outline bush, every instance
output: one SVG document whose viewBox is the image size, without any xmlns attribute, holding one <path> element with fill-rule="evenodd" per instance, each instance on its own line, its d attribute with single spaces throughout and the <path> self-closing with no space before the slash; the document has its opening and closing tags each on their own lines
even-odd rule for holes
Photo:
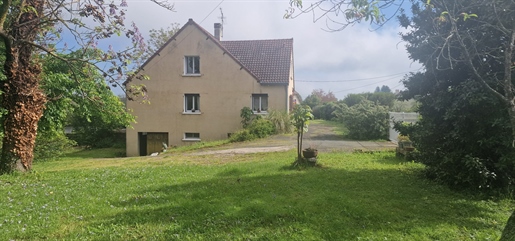
<svg viewBox="0 0 515 241">
<path fill-rule="evenodd" d="M 263 138 L 273 134 L 276 132 L 274 125 L 270 120 L 264 119 L 256 119 L 249 125 L 248 129 L 250 133 L 254 135 L 258 138 Z"/>
<path fill-rule="evenodd" d="M 504 105 L 497 98 L 485 92 L 481 84 L 465 82 L 462 84 L 454 86 L 450 92 L 446 87 L 441 93 L 428 95 L 420 99 L 420 113 L 422 117 L 419 121 L 404 130 L 410 137 L 418 151 L 415 160 L 426 165 L 426 175 L 430 178 L 460 190 L 467 189 L 487 193 L 503 192 L 512 193 L 515 182 L 515 165 L 513 161 L 515 153 L 512 143 L 510 120 L 506 110 L 498 107 Z"/>
<path fill-rule="evenodd" d="M 241 123 L 243 127 L 243 128 L 247 128 L 249 124 L 250 124 L 252 120 L 253 112 L 249 107 L 243 107 L 240 111 L 240 117 L 242 118 Z"/>
<path fill-rule="evenodd" d="M 74 133 L 66 135 L 71 139 L 75 141 L 79 146 L 86 146 L 94 148 L 104 148 L 115 147 L 119 148 L 125 146 L 125 133 L 116 132 L 111 130 L 100 130 L 82 129 Z"/>
<path fill-rule="evenodd" d="M 266 119 L 270 121 L 274 126 L 275 130 L 275 133 L 279 134 L 286 133 L 291 133 L 293 130 L 293 126 L 290 120 L 290 117 L 288 113 L 284 111 L 271 110 L 267 116 L 266 115 Z"/>
<path fill-rule="evenodd" d="M 321 105 L 314 107 L 312 111 L 315 119 L 332 120 L 333 120 L 337 117 L 336 116 L 333 112 L 338 109 L 338 104 L 335 102 L 328 102 Z"/>
<path fill-rule="evenodd" d="M 370 101 L 365 100 L 349 108 L 345 105 L 343 105 L 334 112 L 339 121 L 343 122 L 349 131 L 348 137 L 353 139 L 362 140 L 366 140 L 387 139 L 389 127 L 388 112 L 385 106 L 376 105 Z"/>
<path fill-rule="evenodd" d="M 276 125 L 280 125 L 278 126 L 285 129 L 289 128 L 286 123 L 283 123 L 283 115 L 279 112 L 270 112 L 272 113 L 276 113 L 271 116 L 273 117 L 268 117 L 265 119 L 260 115 L 255 115 L 250 117 L 246 114 L 243 108 L 241 114 L 243 127 L 245 125 L 245 129 L 239 131 L 233 134 L 229 137 L 229 141 L 232 142 L 250 141 L 259 138 L 263 138 L 276 133 L 277 132 Z M 274 124 L 270 119 L 274 120 Z"/>
<path fill-rule="evenodd" d="M 47 135 L 40 133 L 36 139 L 36 144 L 34 148 L 34 161 L 41 161 L 52 160 L 57 158 L 63 155 L 68 150 L 77 144 L 75 141 L 69 139 L 63 134 Z"/>
<path fill-rule="evenodd" d="M 230 142 L 239 142 L 248 141 L 256 139 L 256 136 L 249 131 L 251 130 L 245 129 L 241 130 L 236 132 L 237 133 L 232 134 L 230 138 L 229 139 Z"/>
</svg>

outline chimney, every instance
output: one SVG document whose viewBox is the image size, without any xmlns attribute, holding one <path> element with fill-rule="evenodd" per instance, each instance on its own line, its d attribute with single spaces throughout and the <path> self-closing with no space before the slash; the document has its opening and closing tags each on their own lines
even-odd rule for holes
<svg viewBox="0 0 515 241">
<path fill-rule="evenodd" d="M 221 23 L 214 23 L 214 37 L 219 41 L 221 41 L 221 38 L 223 34 L 222 31 L 222 27 Z"/>
</svg>

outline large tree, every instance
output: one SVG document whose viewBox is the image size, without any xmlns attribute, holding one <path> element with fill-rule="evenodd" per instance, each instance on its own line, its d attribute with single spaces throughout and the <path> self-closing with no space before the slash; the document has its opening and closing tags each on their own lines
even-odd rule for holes
<svg viewBox="0 0 515 241">
<path fill-rule="evenodd" d="M 512 190 L 515 183 L 515 112 L 515 67 L 515 1 L 495 0 L 490 1 L 472 0 L 432 0 L 429 7 L 424 0 L 413 4 L 411 17 L 403 15 L 399 18 L 402 25 L 411 30 L 402 37 L 408 43 L 407 48 L 411 58 L 422 63 L 425 67 L 425 72 L 414 75 L 405 82 L 407 90 L 403 95 L 408 98 L 413 97 L 420 99 L 419 111 L 423 118 L 416 126 L 413 138 L 420 152 L 420 160 L 426 164 L 430 176 L 444 182 L 456 186 L 486 190 L 493 188 Z M 515 210 L 503 233 L 503 240 L 511 240 L 515 238 L 509 230 L 515 228 Z"/>
<path fill-rule="evenodd" d="M 124 71 L 130 64 L 129 51 L 117 50 L 111 47 L 108 51 L 97 51 L 92 57 L 87 50 L 98 48 L 99 41 L 119 35 L 128 37 L 136 45 L 141 44 L 143 39 L 133 23 L 129 29 L 124 24 L 125 13 L 122 8 L 127 6 L 126 0 L 122 0 L 118 3 L 92 0 L 76 1 L 24 0 L 19 1 L 3 0 L 0 9 L 0 40 L 5 58 L 3 71 L 6 78 L 0 87 L 2 92 L 2 106 L 7 112 L 3 119 L 3 129 L 4 133 L 0 161 L 0 174 L 12 172 L 16 169 L 26 171 L 31 169 L 33 158 L 33 152 L 39 121 L 43 113 L 47 99 L 40 87 L 41 77 L 40 55 L 45 54 L 69 63 L 76 61 L 91 64 L 99 70 L 111 83 L 116 85 L 124 77 Z M 56 54 L 67 51 L 68 46 L 76 47 L 80 46 L 85 54 L 76 58 L 66 58 Z M 170 9 L 174 7 L 158 0 L 150 0 Z M 97 67 L 100 62 L 109 63 L 108 67 L 104 68 Z M 70 43 L 63 43 L 62 39 L 70 40 Z M 75 81 L 82 81 L 78 77 Z"/>
<path fill-rule="evenodd" d="M 110 89 L 99 71 L 91 65 L 81 62 L 70 64 L 49 56 L 43 56 L 42 61 L 43 65 L 42 88 L 48 99 L 44 113 L 38 124 L 38 138 L 36 142 L 36 149 L 41 141 L 56 136 L 63 135 L 64 125 L 73 126 L 76 139 L 82 140 L 78 143 L 94 147 L 110 145 L 114 143 L 114 131 L 129 125 L 135 118 L 127 112 L 124 104 Z M 62 56 L 64 58 L 70 58 L 83 52 L 79 50 Z M 82 81 L 75 81 L 74 75 L 78 78 Z"/>
<path fill-rule="evenodd" d="M 460 118 L 460 108 L 483 109 L 492 112 L 492 116 L 479 112 L 475 114 L 490 121 L 478 119 L 470 125 L 484 128 L 501 126 L 508 134 L 505 140 L 492 139 L 494 143 L 503 143 L 499 146 L 492 146 L 496 155 L 485 157 L 492 159 L 501 158 L 509 167 L 514 165 L 513 157 L 500 158 L 507 145 L 509 153 L 513 153 L 515 146 L 515 82 L 513 74 L 515 70 L 515 0 L 411 0 L 414 9 L 413 18 L 403 15 L 400 19 L 401 24 L 414 30 L 404 36 L 404 40 L 408 41 L 408 52 L 413 53 L 411 57 L 425 65 L 427 71 L 413 76 L 407 84 L 412 94 L 416 88 L 434 91 L 423 96 L 436 102 L 459 100 L 459 103 L 447 106 L 442 105 L 432 110 L 444 118 Z M 319 0 L 306 7 L 302 7 L 302 0 L 290 0 L 291 9 L 285 17 L 295 17 L 295 8 L 301 9 L 301 13 L 313 11 L 316 21 L 326 16 L 327 22 L 336 24 L 336 28 L 328 26 L 332 30 L 340 30 L 363 20 L 368 20 L 373 24 L 381 25 L 385 21 L 403 11 L 400 6 L 405 2 L 401 0 L 381 0 L 377 1 L 363 0 Z M 513 240 L 515 225 L 515 210 L 503 233 L 502 240 Z M 422 116 L 427 125 L 434 125 L 435 134 L 441 123 L 449 125 L 450 120 L 440 122 L 430 115 Z M 475 165 L 482 157 L 468 156 L 470 165 L 465 167 L 475 171 Z M 453 136 L 442 137 L 444 141 L 460 141 L 459 132 Z M 485 142 L 475 142 L 472 147 L 481 147 Z M 434 98 L 436 92 L 443 95 L 446 99 Z M 442 149 L 430 148 L 426 150 L 437 153 Z M 491 172 L 485 173 L 481 170 L 480 175 L 492 176 Z M 419 109 L 431 108 L 431 105 L 422 105 Z M 390 15 L 384 15 L 382 10 L 389 10 Z M 477 129 L 481 132 L 488 132 L 488 129 Z M 487 169 L 493 166 L 479 164 Z M 489 122 L 496 117 L 498 121 Z M 439 113 L 449 111 L 447 115 Z M 501 110 L 504 114 L 495 110 Z"/>
<path fill-rule="evenodd" d="M 422 63 L 425 67 L 426 72 L 414 76 L 405 83 L 408 90 L 405 94 L 408 98 L 417 96 L 421 101 L 420 112 L 424 119 L 421 124 L 429 131 L 419 142 L 429 144 L 421 148 L 422 157 L 426 156 L 426 165 L 439 175 L 452 183 L 485 188 L 486 184 L 476 183 L 480 179 L 495 181 L 498 186 L 514 186 L 514 162 L 506 155 L 515 154 L 513 147 L 515 139 L 515 92 L 513 71 L 515 35 L 515 2 L 504 1 L 456 0 L 452 1 L 433 0 L 429 9 L 416 2 L 412 7 L 413 17 L 401 15 L 401 25 L 412 30 L 402 36 L 408 44 L 407 48 L 411 58 Z M 466 167 L 468 173 L 459 170 L 461 165 L 455 165 L 460 162 Z M 435 133 L 431 139 L 432 145 L 427 138 L 428 133 Z M 478 177 L 472 178 L 478 172 L 482 174 Z M 465 178 L 457 173 L 467 174 Z M 455 164 L 448 167 L 449 162 Z M 449 129 L 445 131 L 447 125 Z"/>
</svg>

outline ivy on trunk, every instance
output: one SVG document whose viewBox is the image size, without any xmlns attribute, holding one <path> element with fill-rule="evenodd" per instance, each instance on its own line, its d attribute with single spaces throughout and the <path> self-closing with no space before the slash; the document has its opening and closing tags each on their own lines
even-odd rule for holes
<svg viewBox="0 0 515 241">
<path fill-rule="evenodd" d="M 7 109 L 7 114 L 4 118 L 4 133 L 0 163 L 0 174 L 11 172 L 16 169 L 23 171 L 27 171 L 31 169 L 33 158 L 33 150 L 37 133 L 38 122 L 43 113 L 46 98 L 39 86 L 41 67 L 36 59 L 33 58 L 33 53 L 34 47 L 25 43 L 25 41 L 34 42 L 38 32 L 33 29 L 39 24 L 42 13 L 43 5 L 43 1 L 33 0 L 29 0 L 25 2 L 25 8 L 30 10 L 22 11 L 17 22 L 10 30 L 10 34 L 13 38 L 2 37 L 5 46 L 6 60 L 4 67 L 5 74 L 7 78 L 6 82 L 2 86 L 2 101 L 3 107 Z"/>
</svg>

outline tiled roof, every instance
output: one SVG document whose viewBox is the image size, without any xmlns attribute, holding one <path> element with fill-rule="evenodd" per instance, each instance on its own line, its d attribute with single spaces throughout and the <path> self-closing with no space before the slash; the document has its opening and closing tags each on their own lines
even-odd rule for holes
<svg viewBox="0 0 515 241">
<path fill-rule="evenodd" d="M 289 84 L 289 78 L 290 65 L 293 57 L 293 39 L 254 40 L 232 41 L 219 41 L 212 35 L 191 19 L 189 19 L 187 23 L 178 31 L 139 68 L 144 69 L 148 63 L 164 49 L 170 42 L 174 41 L 179 34 L 190 24 L 195 26 L 216 44 L 227 51 L 230 56 L 242 65 L 242 68 L 249 72 L 252 76 L 256 78 L 259 83 L 268 84 Z M 129 77 L 124 83 L 125 84 L 133 77 Z"/>
<path fill-rule="evenodd" d="M 220 41 L 221 45 L 228 51 L 257 78 L 260 83 L 269 84 L 288 84 L 289 80 L 290 68 L 292 59 L 293 45 L 293 39 L 274 39 L 272 40 L 256 40 L 234 41 Z"/>
</svg>

